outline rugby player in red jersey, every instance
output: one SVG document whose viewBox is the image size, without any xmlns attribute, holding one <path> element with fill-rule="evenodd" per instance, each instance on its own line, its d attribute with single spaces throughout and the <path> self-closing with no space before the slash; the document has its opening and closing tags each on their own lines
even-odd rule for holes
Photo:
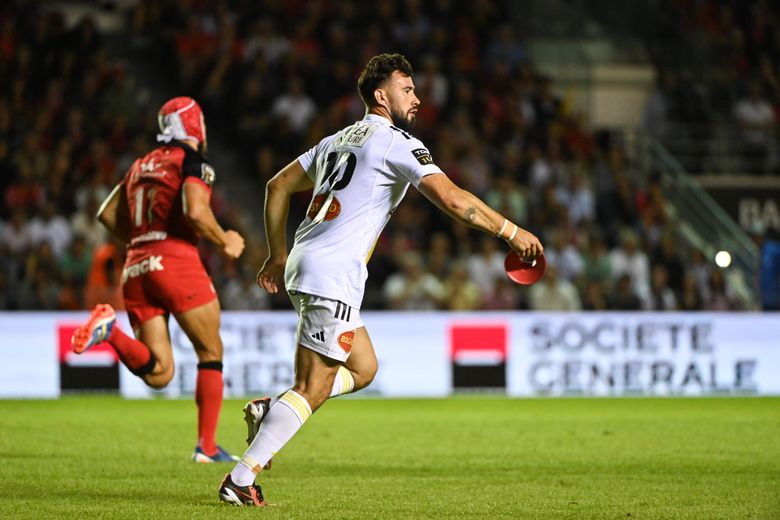
<svg viewBox="0 0 780 520">
<path fill-rule="evenodd" d="M 127 244 L 127 257 L 122 274 L 122 287 L 126 309 L 136 338 L 129 337 L 115 326 L 115 311 L 109 304 L 98 304 L 87 321 L 72 336 L 72 350 L 79 355 L 95 344 L 106 341 L 115 349 L 122 363 L 154 389 L 164 388 L 174 376 L 174 363 L 168 328 L 168 316 L 172 314 L 193 344 L 199 360 L 196 387 L 196 400 L 198 407 L 198 442 L 192 459 L 197 462 L 224 462 L 237 460 L 216 444 L 215 435 L 223 394 L 222 363 L 223 346 L 219 335 L 220 305 L 213 285 L 201 261 L 197 247 L 199 237 L 204 237 L 219 247 L 227 258 L 238 259 L 244 248 L 244 238 L 235 231 L 222 229 L 210 208 L 211 187 L 215 177 L 214 169 L 204 157 L 207 144 L 205 124 L 200 106 L 190 97 L 176 97 L 165 103 L 158 114 L 161 145 L 134 162 L 124 177 L 99 208 L 97 217 L 115 237 Z"/>
</svg>

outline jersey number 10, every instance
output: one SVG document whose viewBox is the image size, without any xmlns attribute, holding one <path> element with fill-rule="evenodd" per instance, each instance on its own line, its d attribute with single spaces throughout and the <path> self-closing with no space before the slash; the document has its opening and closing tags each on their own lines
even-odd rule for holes
<svg viewBox="0 0 780 520">
<path fill-rule="evenodd" d="M 347 152 L 346 165 L 343 176 L 339 180 L 332 185 L 331 191 L 336 191 L 344 189 L 348 185 L 352 178 L 356 165 L 357 159 L 353 152 Z M 330 152 L 326 158 L 326 169 L 323 184 L 332 182 L 336 176 L 340 169 L 341 168 L 336 168 L 337 161 L 339 154 L 336 152 Z"/>
</svg>

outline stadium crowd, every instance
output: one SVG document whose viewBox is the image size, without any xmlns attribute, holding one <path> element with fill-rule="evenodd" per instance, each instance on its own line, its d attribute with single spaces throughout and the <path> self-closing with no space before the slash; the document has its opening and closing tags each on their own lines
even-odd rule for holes
<svg viewBox="0 0 780 520">
<path fill-rule="evenodd" d="M 282 166 L 329 133 L 363 116 L 355 85 L 357 74 L 369 56 L 382 52 L 403 52 L 417 69 L 414 79 L 422 103 L 414 133 L 430 148 L 435 162 L 453 179 L 541 237 L 549 265 L 545 278 L 528 290 L 512 285 L 503 271 L 503 244 L 453 224 L 412 188 L 372 254 L 364 309 L 727 310 L 737 307 L 721 272 L 697 252 L 684 250 L 673 226 L 665 216 L 660 184 L 639 174 L 616 134 L 592 131 L 583 117 L 534 66 L 503 2 L 453 2 L 446 0 L 303 2 L 217 2 L 141 0 L 128 11 L 122 37 L 156 57 L 158 70 L 175 86 L 166 96 L 185 94 L 197 98 L 204 108 L 212 138 L 219 134 L 222 148 L 239 154 L 261 197 L 264 183 Z M 4 202 L 0 214 L 0 309 L 84 309 L 101 300 L 122 309 L 118 288 L 123 254 L 93 219 L 97 207 L 135 157 L 149 150 L 157 133 L 155 111 L 138 94 L 143 90 L 123 60 L 109 52 L 105 37 L 88 16 L 69 28 L 61 11 L 12 2 L 0 6 L 0 76 L 9 80 L 0 82 L 0 188 Z M 269 298 L 253 284 L 263 251 L 248 252 L 239 262 L 228 262 L 204 245 L 203 256 L 226 309 L 289 308 L 286 296 Z M 215 214 L 226 224 L 256 238 L 263 231 L 246 228 L 244 213 L 258 208 L 230 208 L 215 191 Z M 309 197 L 301 195 L 290 212 L 302 217 Z"/>
<path fill-rule="evenodd" d="M 650 28 L 646 35 L 647 47 L 659 72 L 659 87 L 647 107 L 644 120 L 648 128 L 674 149 L 674 144 L 688 141 L 704 147 L 719 124 L 735 130 L 731 136 L 737 143 L 736 150 L 741 159 L 740 170 L 758 175 L 780 175 L 780 53 L 780 3 L 763 0 L 706 0 L 694 1 L 662 0 L 654 11 L 655 16 L 648 17 Z M 695 171 L 707 171 L 701 164 L 688 164 Z M 705 156 L 708 150 L 701 150 L 700 156 Z"/>
</svg>

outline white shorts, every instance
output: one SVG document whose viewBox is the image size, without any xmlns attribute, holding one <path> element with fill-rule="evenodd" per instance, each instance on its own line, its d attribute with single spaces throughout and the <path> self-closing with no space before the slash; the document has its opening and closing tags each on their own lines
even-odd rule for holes
<svg viewBox="0 0 780 520">
<path fill-rule="evenodd" d="M 350 354 L 356 329 L 364 326 L 360 316 L 359 310 L 339 301 L 308 294 L 289 291 L 288 293 L 299 318 L 296 333 L 296 339 L 297 343 L 329 358 L 345 363 Z"/>
</svg>

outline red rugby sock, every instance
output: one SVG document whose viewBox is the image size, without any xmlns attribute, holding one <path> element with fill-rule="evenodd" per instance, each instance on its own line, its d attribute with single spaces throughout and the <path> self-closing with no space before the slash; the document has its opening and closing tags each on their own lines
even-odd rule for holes
<svg viewBox="0 0 780 520">
<path fill-rule="evenodd" d="M 127 335 L 116 326 L 114 326 L 108 340 L 120 358 L 122 362 L 129 370 L 137 375 L 142 375 L 152 370 L 153 366 L 149 367 L 152 360 L 151 352 L 145 344 L 138 340 Z"/>
<path fill-rule="evenodd" d="M 196 401 L 198 408 L 198 442 L 205 455 L 213 455 L 218 451 L 215 438 L 218 420 L 223 398 L 222 362 L 204 362 L 198 364 L 198 369 L 196 387 Z"/>
</svg>

